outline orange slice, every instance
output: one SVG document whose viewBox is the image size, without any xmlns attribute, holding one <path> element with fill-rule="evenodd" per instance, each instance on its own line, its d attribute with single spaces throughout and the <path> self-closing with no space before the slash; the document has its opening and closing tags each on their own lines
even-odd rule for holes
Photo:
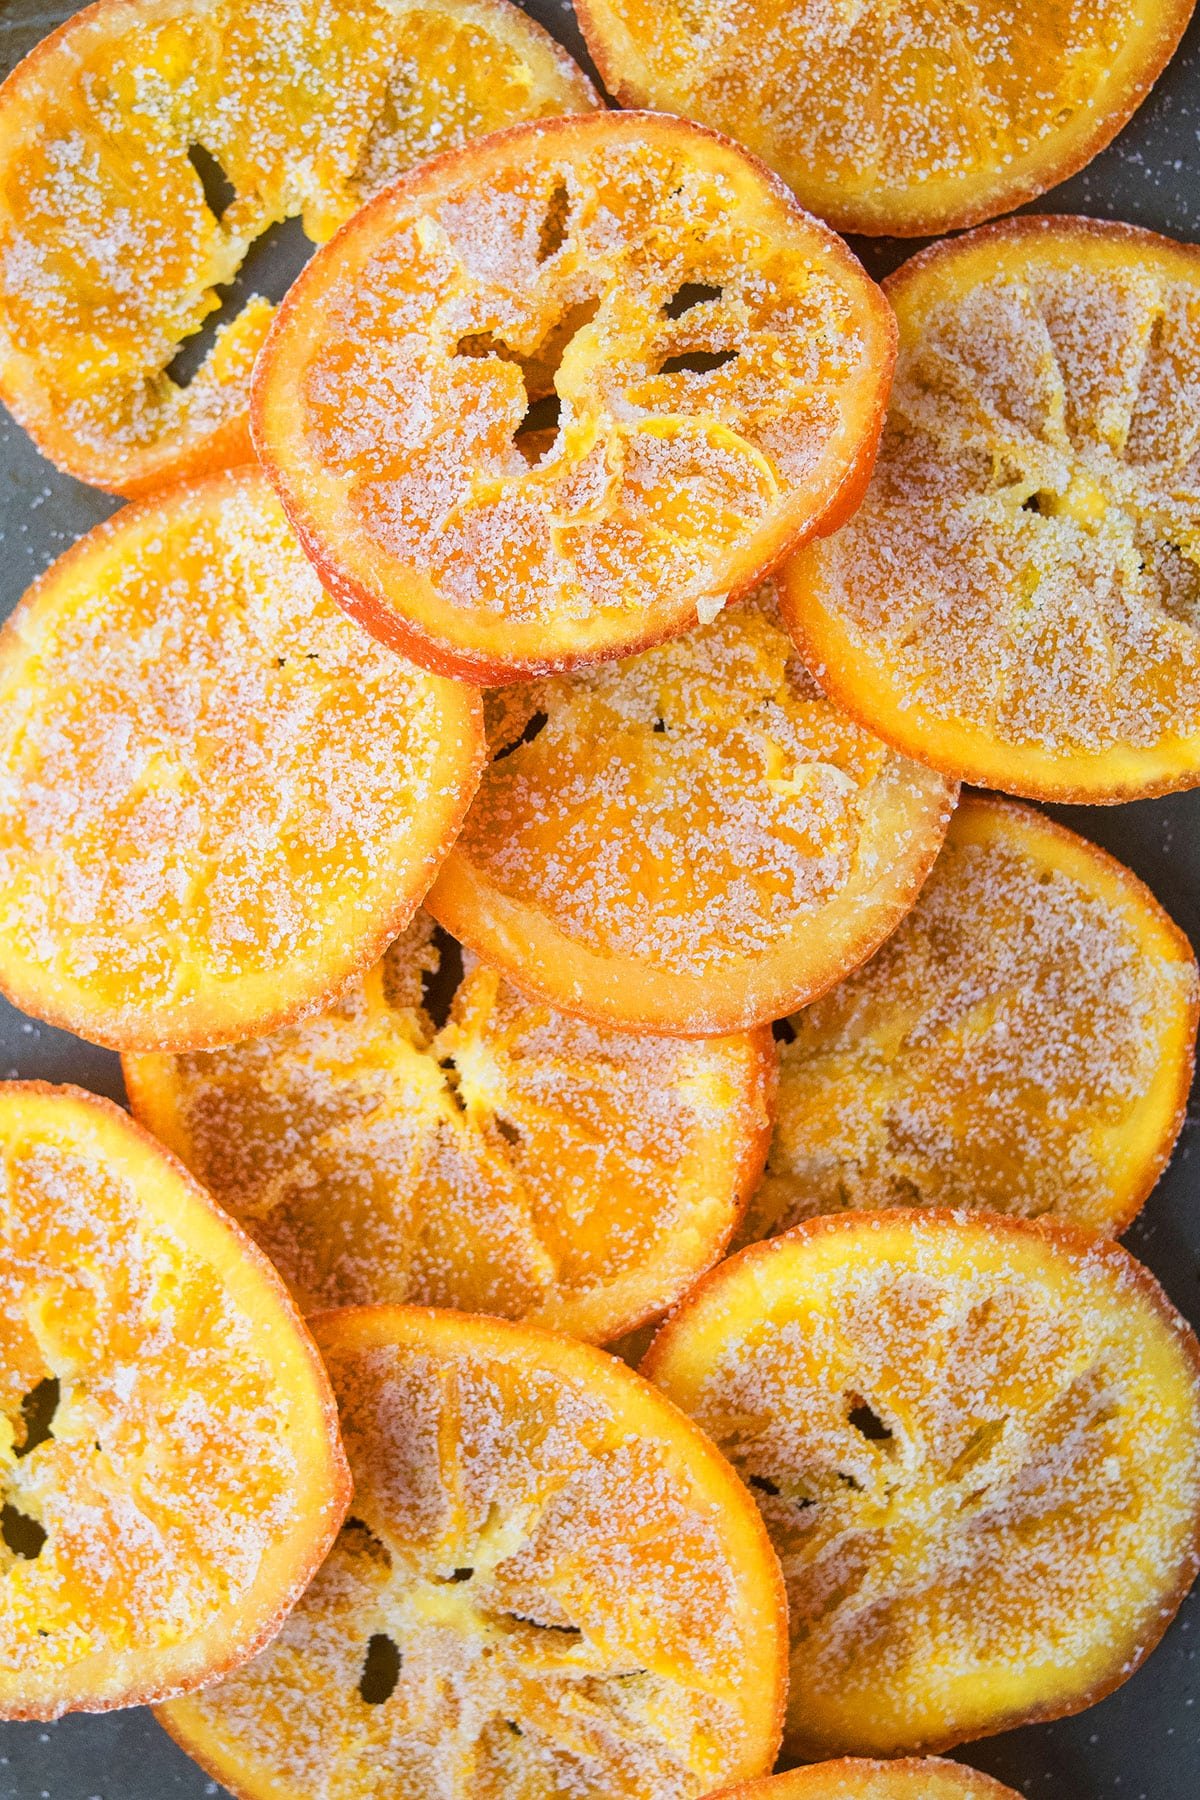
<svg viewBox="0 0 1200 1800">
<path fill-rule="evenodd" d="M 903 236 L 937 235 L 1007 212 L 1075 173 L 1117 135 L 1166 66 L 1190 18 L 1195 0 L 956 0 L 953 5 L 916 0 L 795 0 L 576 0 L 580 23 L 603 80 L 622 103 L 681 113 L 741 140 L 789 182 L 803 204 L 844 231 Z"/>
<path fill-rule="evenodd" d="M 115 1048 L 194 1048 L 273 1028 L 324 1002 L 344 981 L 375 959 L 413 912 L 464 812 L 477 779 L 482 740 L 478 697 L 384 652 L 328 599 L 295 542 L 270 487 L 258 470 L 241 470 L 175 489 L 119 513 L 63 555 L 27 594 L 0 637 L 0 988 L 28 1012 Z"/>
<path fill-rule="evenodd" d="M 712 1800 L 1022 1800 L 1013 1790 L 973 1769 L 942 1759 L 903 1759 L 888 1761 L 849 1758 L 796 1769 L 724 1790 Z"/>
<path fill-rule="evenodd" d="M 314 1347 L 271 1267 L 170 1157 L 111 1104 L 72 1088 L 10 1082 L 0 1086 L 0 1144 L 4 1198 L 0 1258 L 0 1717 L 49 1719 L 73 1709 L 103 1710 L 179 1694 L 232 1668 L 262 1648 L 314 1573 L 336 1535 L 350 1495 L 333 1400 Z"/>
<path fill-rule="evenodd" d="M 855 1213 L 811 1221 L 734 1257 L 701 1281 L 656 1338 L 642 1369 L 717 1440 L 754 1492 L 784 1566 L 791 1625 L 791 1680 L 785 1745 L 796 1759 L 936 1750 L 1021 1723 L 1073 1714 L 1121 1684 L 1153 1649 L 1200 1566 L 1200 1346 L 1148 1272 L 1113 1241 L 1091 1242 L 1072 1230 L 974 1213 Z"/>
<path fill-rule="evenodd" d="M 964 779 L 1034 797 L 1096 802 L 1127 800 L 1200 783 L 1200 251 L 1133 228 L 1074 219 L 1030 218 L 993 227 L 918 255 L 887 284 L 901 324 L 901 356 L 879 463 L 864 506 L 835 540 L 803 552 L 784 572 L 784 611 L 812 666 L 848 710 L 905 752 Z"/>
<path fill-rule="evenodd" d="M 956 794 L 953 785 L 895 754 L 826 700 L 792 651 L 769 587 L 691 634 L 626 661 L 525 686 L 488 698 L 492 761 L 464 827 L 427 902 L 435 918 L 486 959 L 566 1010 L 640 1029 L 697 1037 L 751 1028 L 810 1001 L 875 949 L 906 913 L 939 849 Z"/>
<path fill-rule="evenodd" d="M 421 989 L 445 989 L 459 949 L 422 915 L 373 970 L 320 1015 L 267 1039 L 185 1056 L 127 1056 L 124 1075 L 136 1116 L 175 1152 L 268 1253 L 305 1311 L 338 1304 L 415 1301 L 528 1319 L 601 1342 L 660 1314 L 719 1257 L 764 1166 L 775 1077 L 775 1048 L 769 1032 L 691 1042 L 627 1034 L 572 1019 L 527 996 L 484 964 L 470 964 L 439 1031 Z"/>
<path fill-rule="evenodd" d="M 789 1023 L 782 1051 L 778 1117 L 767 1173 L 742 1226 L 747 1241 L 787 1228 L 805 1217 L 844 1209 L 912 1205 L 978 1206 L 1030 1216 L 1058 1216 L 1096 1236 L 1120 1232 L 1131 1221 L 1164 1167 L 1185 1117 L 1200 1004 L 1196 959 L 1187 940 L 1131 871 L 1036 811 L 995 799 L 969 795 L 956 810 L 944 849 L 913 910 L 874 958 Z"/>
<path fill-rule="evenodd" d="M 354 1512 L 323 1570 L 270 1650 L 242 1672 L 162 1711 L 162 1722 L 206 1770 L 245 1800 L 304 1800 L 318 1793 L 359 1800 L 435 1795 L 445 1800 L 538 1800 L 584 1794 L 623 1800 L 669 1795 L 687 1800 L 770 1767 L 777 1747 L 786 1667 L 786 1624 L 778 1568 L 759 1517 L 732 1471 L 698 1430 L 638 1377 L 601 1352 L 566 1338 L 477 1316 L 376 1307 L 323 1315 L 314 1325 L 340 1402 L 355 1485 Z"/>
<path fill-rule="evenodd" d="M 309 238 L 321 243 L 372 194 L 425 157 L 525 118 L 589 109 L 598 102 L 587 79 L 541 29 L 505 0 L 306 0 L 284 6 L 262 0 L 103 0 L 72 17 L 18 66 L 0 92 L 0 393 L 44 453 L 69 473 L 126 496 L 250 458 L 247 409 L 250 370 L 271 321 L 273 306 L 253 291 L 223 326 L 190 382 L 173 361 L 181 345 L 222 305 L 249 249 L 269 228 L 298 215 Z"/>
<path fill-rule="evenodd" d="M 377 636 L 437 670 L 492 684 L 622 654 L 682 630 L 752 584 L 792 545 L 845 519 L 860 499 L 876 447 L 893 359 L 894 324 L 880 293 L 836 236 L 800 211 L 781 184 L 735 146 L 680 120 L 636 114 L 603 114 L 512 129 L 425 165 L 369 205 L 306 269 L 282 307 L 254 376 L 254 443 L 327 587 Z"/>
</svg>

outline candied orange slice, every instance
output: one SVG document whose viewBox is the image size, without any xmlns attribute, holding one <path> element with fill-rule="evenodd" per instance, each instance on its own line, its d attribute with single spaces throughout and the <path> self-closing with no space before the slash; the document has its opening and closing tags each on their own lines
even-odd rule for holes
<svg viewBox="0 0 1200 1800">
<path fill-rule="evenodd" d="M 253 291 L 219 331 L 191 380 L 175 358 L 182 346 L 224 302 L 251 246 L 280 221 L 299 216 L 308 237 L 321 243 L 370 196 L 421 159 L 522 119 L 588 109 L 598 103 L 588 80 L 541 29 L 505 0 L 303 0 L 283 6 L 267 0 L 101 0 L 70 19 L 19 65 L 0 92 L 0 393 L 44 453 L 69 473 L 126 496 L 250 458 L 247 405 L 250 369 L 274 314 L 270 302 Z"/>
<path fill-rule="evenodd" d="M 802 552 L 783 574 L 783 609 L 812 666 L 848 710 L 908 754 L 965 779 L 1034 797 L 1102 803 L 1161 793 L 1200 783 L 1200 251 L 1133 228 L 1075 219 L 1029 218 L 989 228 L 913 258 L 887 285 L 901 325 L 901 356 L 879 463 L 862 509 L 834 540 Z"/>
<path fill-rule="evenodd" d="M 0 1717 L 43 1718 L 139 1703 L 187 1691 L 253 1656 L 272 1636 L 333 1543 L 349 1499 L 349 1478 L 339 1442 L 334 1402 L 313 1344 L 270 1265 L 174 1161 L 115 1106 L 76 1089 L 10 1082 L 0 1085 L 0 1161 L 3 1191 L 0 1275 Z"/>
<path fill-rule="evenodd" d="M 1030 808 L 971 795 L 957 807 L 943 851 L 914 908 L 874 958 L 789 1022 L 781 1054 L 778 1117 L 767 1173 L 743 1223 L 746 1241 L 787 1228 L 804 1217 L 845 1209 L 908 1205 L 978 1206 L 1030 1216 L 1058 1216 L 1097 1236 L 1120 1232 L 1130 1222 L 1164 1167 L 1186 1114 L 1200 1002 L 1196 960 L 1189 943 L 1137 877 L 1103 852 Z"/>
<path fill-rule="evenodd" d="M 389 654 L 350 623 L 322 590 L 262 473 L 247 468 L 176 488 L 122 511 L 67 552 L 28 592 L 0 637 L 0 988 L 28 1012 L 115 1048 L 194 1048 L 273 1028 L 325 1002 L 345 980 L 375 960 L 416 908 L 477 782 L 483 735 L 478 696 Z"/>
<path fill-rule="evenodd" d="M 572 1019 L 523 994 L 492 968 L 470 963 L 439 1030 L 429 1009 L 453 976 L 458 947 L 422 915 L 377 966 L 320 1015 L 270 1037 L 217 1051 L 125 1057 L 125 1079 L 136 1117 L 175 1152 L 268 1253 L 305 1311 L 340 1304 L 414 1301 L 527 1319 L 602 1342 L 661 1314 L 719 1256 L 764 1166 L 776 1057 L 770 1031 L 692 1042 L 624 1033 Z"/>
<path fill-rule="evenodd" d="M 978 1771 L 950 1761 L 935 1758 L 884 1760 L 848 1758 L 812 1765 L 725 1789 L 711 1800 L 1022 1800 L 1014 1791 Z"/>
<path fill-rule="evenodd" d="M 689 635 L 626 660 L 489 695 L 489 737 L 494 756 L 465 825 L 427 901 L 434 917 L 487 960 L 568 1011 L 645 1030 L 697 1037 L 749 1029 L 812 999 L 870 953 L 906 913 L 939 849 L 955 797 L 954 786 L 894 753 L 827 702 L 792 650 L 769 587 Z"/>
<path fill-rule="evenodd" d="M 785 1743 L 796 1759 L 936 1750 L 1024 1722 L 1077 1712 L 1127 1679 L 1156 1644 L 1200 1566 L 1200 1346 L 1148 1272 L 1111 1239 L 1092 1243 L 1074 1230 L 987 1215 L 934 1211 L 852 1213 L 810 1221 L 730 1259 L 699 1283 L 656 1338 L 642 1369 L 716 1439 L 754 1492 L 783 1564 L 791 1622 L 791 1682 Z"/>
<path fill-rule="evenodd" d="M 743 142 L 789 182 L 803 204 L 844 231 L 903 236 L 937 235 L 1010 211 L 1078 171 L 1118 133 L 1148 93 L 1182 38 L 1194 0 L 922 0 L 620 0 L 576 0 L 588 46 L 607 86 L 623 103 L 681 113 Z"/>
<path fill-rule="evenodd" d="M 369 1800 L 438 1794 L 444 1800 L 543 1800 L 570 1794 L 634 1800 L 657 1794 L 687 1800 L 770 1767 L 778 1744 L 786 1667 L 786 1622 L 778 1567 L 759 1517 L 733 1472 L 701 1433 L 640 1378 L 597 1349 L 529 1327 L 449 1312 L 379 1306 L 322 1315 L 314 1327 L 337 1393 L 355 1485 L 354 1511 L 324 1568 L 269 1651 L 241 1672 L 161 1711 L 163 1723 L 204 1768 L 246 1800 L 302 1800 L 319 1793 Z"/>
<path fill-rule="evenodd" d="M 600 114 L 515 128 L 423 166 L 373 202 L 305 270 L 280 312 L 254 376 L 254 442 L 328 588 L 376 635 L 437 670 L 492 684 L 640 649 L 716 611 L 728 593 L 745 591 L 792 545 L 845 519 L 861 498 L 877 443 L 893 360 L 894 326 L 884 300 L 843 244 L 738 147 L 679 120 L 636 114 Z"/>
</svg>

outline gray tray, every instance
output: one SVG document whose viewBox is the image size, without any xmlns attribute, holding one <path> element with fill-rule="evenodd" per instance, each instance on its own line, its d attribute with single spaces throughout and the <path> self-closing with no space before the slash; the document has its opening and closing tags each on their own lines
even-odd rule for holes
<svg viewBox="0 0 1200 1800">
<path fill-rule="evenodd" d="M 960 1758 L 1014 1785 L 1030 1800 L 1200 1800 L 1200 1588 L 1196 1589 L 1149 1663 L 1115 1695 L 1072 1720 L 1022 1730 L 964 1748 Z M 1130 221 L 1184 238 L 1200 238 L 1200 12 L 1177 56 L 1152 96 L 1119 139 L 1084 172 L 1028 210 L 1067 211 Z M 75 1717 L 51 1726 L 0 1724 L 0 1800 L 192 1800 L 224 1794 L 164 1735 L 147 1710 Z M 0 409 L 0 618 L 5 617 L 29 582 L 71 542 L 114 509 L 116 503 L 54 471 Z M 1200 790 L 1188 795 L 1113 808 L 1057 808 L 1058 816 L 1123 859 L 1139 873 L 1198 946 L 1200 942 Z M 1200 1092 L 1194 1090 L 1188 1120 L 1171 1166 L 1126 1240 L 1154 1270 L 1179 1308 L 1200 1326 Z M 117 1056 L 26 1018 L 0 998 L 0 1076 L 69 1080 L 122 1101 L 124 1096 Z M 0 76 L 75 7 L 36 0 L 0 0 Z M 298 230 L 286 228 L 242 279 L 278 298 L 306 252 Z M 569 0 L 527 0 L 527 8 L 585 63 Z M 873 274 L 884 275 L 916 247 L 885 239 L 855 244 Z"/>
</svg>

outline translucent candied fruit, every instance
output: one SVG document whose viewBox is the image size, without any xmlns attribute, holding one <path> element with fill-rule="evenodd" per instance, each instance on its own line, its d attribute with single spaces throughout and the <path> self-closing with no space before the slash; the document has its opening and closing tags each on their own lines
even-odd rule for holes
<svg viewBox="0 0 1200 1800">
<path fill-rule="evenodd" d="M 1013 1790 L 977 1771 L 954 1762 L 934 1758 L 889 1760 L 847 1758 L 807 1766 L 726 1789 L 712 1800 L 1022 1800 Z"/>
</svg>

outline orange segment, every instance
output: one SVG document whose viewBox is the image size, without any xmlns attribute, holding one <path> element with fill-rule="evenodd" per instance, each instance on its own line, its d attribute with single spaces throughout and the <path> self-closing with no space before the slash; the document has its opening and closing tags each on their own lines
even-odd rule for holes
<svg viewBox="0 0 1200 1800">
<path fill-rule="evenodd" d="M 186 1691 L 237 1665 L 263 1647 L 317 1568 L 338 1531 L 350 1493 L 332 1397 L 312 1343 L 269 1265 L 177 1164 L 111 1104 L 73 1089 L 8 1082 L 0 1090 L 0 1717 L 35 1718 L 135 1704 Z"/>
<path fill-rule="evenodd" d="M 1035 797 L 1103 803 L 1160 793 L 1200 783 L 1200 251 L 1129 227 L 1049 218 L 1014 220 L 920 254 L 887 284 L 901 327 L 901 355 L 880 459 L 863 508 L 835 539 L 804 551 L 786 569 L 781 586 L 789 623 L 826 686 L 856 716 L 907 753 L 964 779 Z"/>
<path fill-rule="evenodd" d="M 770 1767 L 777 1747 L 787 1649 L 779 1571 L 757 1514 L 731 1469 L 692 1424 L 616 1360 L 575 1341 L 477 1316 L 380 1307 L 325 1315 L 314 1326 L 338 1395 L 355 1484 L 355 1517 L 275 1644 L 245 1671 L 161 1712 L 162 1721 L 206 1770 L 247 1800 L 304 1800 L 319 1792 L 366 1800 L 437 1794 L 447 1800 L 541 1800 L 583 1794 L 630 1800 L 665 1794 L 688 1800 Z"/>
<path fill-rule="evenodd" d="M 1011 210 L 1079 170 L 1119 132 L 1167 64 L 1192 14 L 1194 0 L 939 0 L 709 0 L 576 0 L 586 40 L 606 84 L 622 103 L 681 113 L 741 140 L 789 182 L 803 204 L 844 232 L 914 236 L 944 233 Z"/>
<path fill-rule="evenodd" d="M 271 1256 L 305 1311 L 338 1304 L 413 1301 L 520 1317 L 603 1342 L 662 1312 L 718 1258 L 762 1169 L 769 1133 L 776 1056 L 769 1032 L 690 1042 L 630 1034 L 572 1019 L 523 994 L 488 966 L 470 963 L 440 1030 L 422 1003 L 422 974 L 435 990 L 444 984 L 453 945 L 424 916 L 329 1011 L 267 1039 L 185 1056 L 127 1056 L 124 1075 L 136 1116 L 177 1154 Z"/>
<path fill-rule="evenodd" d="M 977 1771 L 943 1759 L 901 1759 L 890 1761 L 848 1758 L 795 1769 L 724 1790 L 712 1800 L 1022 1800 L 1013 1790 Z"/>
<path fill-rule="evenodd" d="M 642 1370 L 716 1439 L 754 1492 L 782 1562 L 789 1598 L 792 1668 L 785 1745 L 796 1759 L 936 1750 L 1027 1721 L 1073 1714 L 1121 1684 L 1153 1649 L 1200 1566 L 1200 1346 L 1147 1271 L 1113 1241 L 1091 1242 L 1074 1231 L 975 1213 L 853 1213 L 810 1221 L 734 1257 L 701 1281 L 655 1339 Z"/>
<path fill-rule="evenodd" d="M 907 1205 L 978 1206 L 1030 1216 L 1058 1216 L 1097 1236 L 1123 1231 L 1161 1173 L 1184 1118 L 1191 1078 L 1200 994 L 1192 948 L 1136 876 L 1099 850 L 1031 809 L 972 794 L 956 809 L 945 846 L 911 913 L 871 960 L 790 1022 L 791 1039 L 782 1049 L 778 1119 L 766 1176 L 742 1224 L 745 1241 L 773 1234 L 808 1216 L 844 1209 Z"/>
<path fill-rule="evenodd" d="M 505 0 L 309 0 L 283 6 L 268 0 L 100 0 L 68 21 L 18 66 L 0 92 L 0 393 L 46 455 L 67 471 L 112 491 L 134 496 L 170 480 L 245 461 L 250 454 L 246 412 L 250 370 L 272 319 L 271 303 L 254 293 L 223 326 L 190 384 L 172 373 L 175 353 L 217 308 L 254 241 L 284 219 L 299 216 L 309 237 L 321 243 L 370 196 L 421 159 L 522 119 L 587 109 L 598 103 L 588 80 L 540 28 Z"/>
<path fill-rule="evenodd" d="M 885 302 L 845 247 L 737 147 L 678 119 L 613 113 L 515 128 L 424 166 L 374 201 L 310 264 L 287 298 L 255 373 L 254 442 L 326 584 L 373 633 L 431 667 L 491 684 L 621 654 L 681 630 L 749 586 L 794 543 L 835 526 L 858 504 L 874 454 L 891 370 L 894 328 Z"/>
<path fill-rule="evenodd" d="M 642 1029 L 693 1037 L 746 1029 L 808 1002 L 873 950 L 907 911 L 941 843 L 956 793 L 951 784 L 893 753 L 826 701 L 791 649 L 769 588 L 689 635 L 624 662 L 516 688 L 489 700 L 493 758 L 469 817 L 427 902 L 435 917 L 488 960 L 569 1011 Z"/>
<path fill-rule="evenodd" d="M 414 911 L 477 781 L 482 736 L 478 697 L 384 652 L 328 599 L 297 545 L 268 483 L 257 470 L 241 470 L 176 489 L 119 513 L 66 553 L 27 594 L 0 637 L 0 986 L 23 1009 L 112 1047 L 184 1048 L 230 1041 L 310 1011 L 377 956 Z"/>
</svg>

